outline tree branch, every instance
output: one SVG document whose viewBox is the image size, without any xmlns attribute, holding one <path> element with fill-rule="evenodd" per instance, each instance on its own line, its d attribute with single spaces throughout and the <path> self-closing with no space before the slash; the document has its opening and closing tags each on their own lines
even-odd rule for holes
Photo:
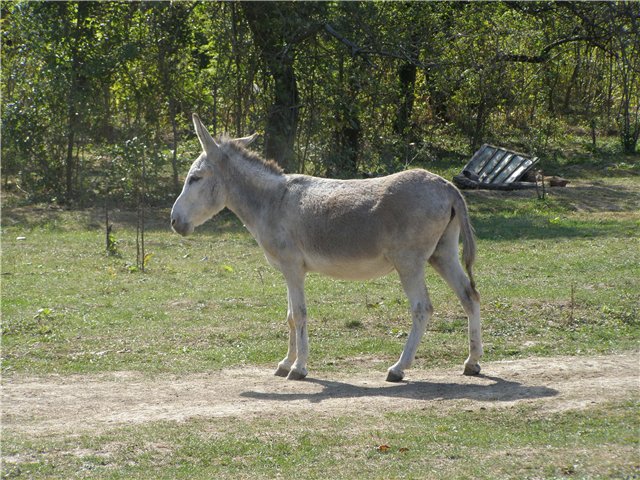
<svg viewBox="0 0 640 480">
<path fill-rule="evenodd" d="M 345 37 L 337 31 L 329 24 L 325 22 L 324 27 L 324 31 L 345 45 L 349 48 L 353 57 L 358 55 L 362 57 L 372 66 L 373 65 L 367 57 L 369 55 L 392 58 L 402 60 L 407 63 L 414 65 L 420 68 L 430 68 L 441 65 L 441 62 L 430 62 L 428 63 L 422 62 L 406 53 L 399 53 L 390 51 L 367 48 L 363 48 Z"/>
<path fill-rule="evenodd" d="M 556 48 L 567 43 L 582 41 L 594 41 L 593 37 L 581 35 L 576 35 L 566 38 L 560 39 L 545 46 L 538 55 L 513 54 L 505 53 L 499 53 L 496 57 L 496 61 L 528 63 L 543 63 L 549 60 L 551 51 Z"/>
<path fill-rule="evenodd" d="M 324 30 L 329 34 L 351 49 L 351 55 L 355 56 L 362 53 L 362 49 L 357 45 L 337 32 L 330 24 L 326 23 L 324 25 Z"/>
</svg>

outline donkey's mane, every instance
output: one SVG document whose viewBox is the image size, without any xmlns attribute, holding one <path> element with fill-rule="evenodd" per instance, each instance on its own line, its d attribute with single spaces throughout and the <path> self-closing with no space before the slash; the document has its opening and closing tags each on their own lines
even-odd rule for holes
<svg viewBox="0 0 640 480">
<path fill-rule="evenodd" d="M 223 137 L 221 140 L 221 146 L 227 155 L 237 154 L 249 162 L 262 167 L 267 171 L 281 176 L 284 172 L 282 168 L 273 160 L 266 160 L 256 153 L 245 148 L 242 144 L 227 137 Z"/>
</svg>

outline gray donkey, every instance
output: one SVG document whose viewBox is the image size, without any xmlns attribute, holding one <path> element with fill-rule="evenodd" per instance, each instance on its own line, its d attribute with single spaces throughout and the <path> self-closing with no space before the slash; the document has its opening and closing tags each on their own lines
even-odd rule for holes
<svg viewBox="0 0 640 480">
<path fill-rule="evenodd" d="M 476 246 L 466 204 L 460 192 L 451 183 L 436 175 L 421 169 L 410 170 L 379 178 L 356 180 L 338 180 L 286 174 L 272 161 L 266 161 L 245 148 L 256 136 L 215 141 L 195 113 L 192 120 L 204 152 L 192 164 L 182 190 L 171 211 L 171 226 L 178 234 L 187 235 L 226 206 L 238 216 L 263 250 L 269 263 L 283 273 L 287 284 L 289 339 L 287 356 L 278 364 L 276 375 L 298 380 L 307 376 L 308 336 L 304 284 L 306 272 L 317 272 L 341 279 L 363 280 L 383 276 L 396 269 L 410 303 L 413 325 L 399 360 L 388 369 L 387 381 L 398 382 L 413 362 L 417 348 L 433 312 L 424 279 L 424 267 L 428 261 L 456 293 L 468 317 L 469 355 L 464 364 L 464 374 L 473 375 L 480 372 L 479 360 L 483 353 L 481 336 L 479 295 L 475 287 L 472 270 L 476 254 Z M 467 275 L 460 264 L 458 243 L 460 234 L 463 241 L 463 258 Z"/>
</svg>

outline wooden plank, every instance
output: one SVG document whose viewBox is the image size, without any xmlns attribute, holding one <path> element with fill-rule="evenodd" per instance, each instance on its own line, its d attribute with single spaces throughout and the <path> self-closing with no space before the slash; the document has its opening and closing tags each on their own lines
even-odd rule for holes
<svg viewBox="0 0 640 480">
<path fill-rule="evenodd" d="M 470 160 L 465 167 L 465 170 L 470 171 L 476 174 L 480 172 L 485 164 L 489 161 L 491 157 L 497 153 L 497 149 L 485 143 L 480 149 L 476 151 Z"/>
<path fill-rule="evenodd" d="M 526 155 L 488 144 L 484 144 L 474 154 L 463 170 L 463 172 L 471 172 L 465 174 L 469 178 L 477 178 L 477 181 L 483 185 L 493 184 L 494 185 L 509 184 L 515 182 L 538 161 L 538 157 L 530 157 Z"/>
<path fill-rule="evenodd" d="M 514 182 L 506 184 L 507 183 L 482 183 L 476 182 L 460 174 L 453 177 L 453 182 L 458 188 L 467 189 L 499 190 L 504 191 L 527 189 L 537 188 L 534 182 Z"/>
<path fill-rule="evenodd" d="M 486 156 L 484 161 L 481 163 L 479 165 L 476 173 L 479 175 L 487 168 L 487 166 L 502 155 L 502 149 L 491 145 L 487 145 L 487 149 L 491 154 Z"/>
<path fill-rule="evenodd" d="M 489 190 L 495 190 L 508 191 L 517 190 L 532 189 L 536 188 L 535 183 L 531 182 L 514 182 L 507 184 L 503 183 L 495 184 L 497 183 L 485 184 L 478 184 L 479 186 L 477 188 Z"/>
<path fill-rule="evenodd" d="M 514 155 L 507 164 L 504 165 L 504 167 L 499 174 L 494 177 L 492 183 L 510 183 L 516 180 L 511 177 L 513 172 L 523 164 L 527 160 L 519 155 Z"/>
<path fill-rule="evenodd" d="M 496 154 L 486 163 L 479 173 L 480 182 L 485 183 L 489 183 L 484 180 L 493 172 L 493 171 L 507 153 L 505 150 L 497 150 Z"/>
<path fill-rule="evenodd" d="M 495 178 L 506 168 L 507 168 L 515 155 L 515 154 L 507 151 L 507 153 L 501 160 L 494 168 L 492 172 L 486 177 L 485 182 L 488 183 L 496 183 Z"/>
<path fill-rule="evenodd" d="M 534 165 L 539 161 L 538 157 L 534 157 L 530 159 L 528 157 L 520 166 L 513 171 L 511 175 L 504 180 L 505 183 L 511 183 L 516 181 L 527 171 Z"/>
</svg>

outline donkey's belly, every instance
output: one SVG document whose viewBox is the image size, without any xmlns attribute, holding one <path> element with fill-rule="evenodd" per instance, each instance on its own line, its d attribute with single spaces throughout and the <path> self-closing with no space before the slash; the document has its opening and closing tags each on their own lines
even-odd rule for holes
<svg viewBox="0 0 640 480">
<path fill-rule="evenodd" d="M 307 271 L 320 273 L 335 278 L 349 280 L 363 280 L 380 277 L 389 273 L 395 268 L 384 256 L 378 257 L 353 260 L 355 259 L 316 257 L 305 257 L 305 264 Z"/>
</svg>

